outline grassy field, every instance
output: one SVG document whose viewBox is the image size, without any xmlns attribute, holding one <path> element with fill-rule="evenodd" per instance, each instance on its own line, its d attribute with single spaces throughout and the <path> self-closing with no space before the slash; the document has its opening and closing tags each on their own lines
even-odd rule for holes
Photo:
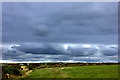
<svg viewBox="0 0 120 80">
<path fill-rule="evenodd" d="M 29 78 L 117 78 L 118 76 L 118 65 L 98 65 L 94 66 L 83 66 L 67 67 L 60 67 L 50 68 L 36 69 L 32 72 L 29 74 Z"/>
</svg>

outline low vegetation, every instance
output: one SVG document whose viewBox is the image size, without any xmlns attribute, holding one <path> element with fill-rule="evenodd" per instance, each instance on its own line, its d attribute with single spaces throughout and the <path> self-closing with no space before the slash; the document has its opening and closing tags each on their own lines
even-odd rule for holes
<svg viewBox="0 0 120 80">
<path fill-rule="evenodd" d="M 83 66 L 67 67 L 63 67 L 49 68 L 37 69 L 30 73 L 28 78 L 118 78 L 118 65 L 101 65 L 97 66 Z"/>
</svg>

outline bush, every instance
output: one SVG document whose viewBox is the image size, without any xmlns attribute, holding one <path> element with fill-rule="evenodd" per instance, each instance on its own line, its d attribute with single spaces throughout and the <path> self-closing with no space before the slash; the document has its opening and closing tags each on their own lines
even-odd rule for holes
<svg viewBox="0 0 120 80">
<path fill-rule="evenodd" d="M 6 73 L 11 74 L 22 75 L 21 71 L 19 71 L 19 68 L 7 65 L 7 66 L 2 67 L 3 74 L 8 74 Z"/>
<path fill-rule="evenodd" d="M 30 69 L 28 70 L 32 70 L 37 66 L 33 65 L 29 65 L 26 67 Z"/>
</svg>

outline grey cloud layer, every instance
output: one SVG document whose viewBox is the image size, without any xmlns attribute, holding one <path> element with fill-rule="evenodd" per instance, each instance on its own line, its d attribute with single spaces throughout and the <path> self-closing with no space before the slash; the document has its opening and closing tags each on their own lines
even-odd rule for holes
<svg viewBox="0 0 120 80">
<path fill-rule="evenodd" d="M 118 29 L 117 16 L 117 3 L 85 3 L 79 2 L 81 3 L 3 3 L 3 42 L 50 42 L 71 42 L 76 43 L 74 42 L 83 43 L 117 43 L 117 36 L 118 32 L 117 27 Z"/>
</svg>

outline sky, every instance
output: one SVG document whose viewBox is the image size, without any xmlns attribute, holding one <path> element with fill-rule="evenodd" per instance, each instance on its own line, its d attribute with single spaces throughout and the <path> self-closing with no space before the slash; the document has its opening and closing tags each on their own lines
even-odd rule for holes
<svg viewBox="0 0 120 80">
<path fill-rule="evenodd" d="M 2 59 L 8 61 L 13 61 L 28 62 L 26 61 L 35 62 L 45 62 L 43 61 L 52 62 L 62 61 L 65 62 L 77 62 L 75 61 L 82 62 L 117 62 L 118 60 L 118 3 L 116 2 L 3 2 L 2 7 Z"/>
</svg>

